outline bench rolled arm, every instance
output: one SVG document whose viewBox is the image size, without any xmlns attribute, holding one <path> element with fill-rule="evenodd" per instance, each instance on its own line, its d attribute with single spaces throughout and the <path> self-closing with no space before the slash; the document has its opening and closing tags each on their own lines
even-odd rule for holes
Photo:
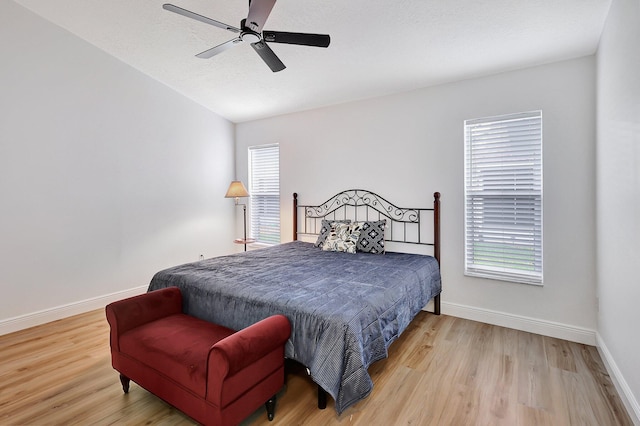
<svg viewBox="0 0 640 426">
<path fill-rule="evenodd" d="M 182 296 L 178 287 L 169 287 L 163 289 L 152 291 L 141 295 L 135 296 L 111 303 L 105 307 L 106 316 L 111 328 L 111 345 L 112 349 L 119 350 L 118 341 L 118 337 L 124 333 L 139 326 L 164 317 L 182 312 Z"/>
<path fill-rule="evenodd" d="M 291 328 L 289 320 L 283 315 L 274 315 L 262 320 L 219 341 L 211 347 L 208 359 L 209 371 L 217 369 L 217 375 L 224 377 L 230 376 L 257 361 L 267 354 L 284 345 L 290 336 Z M 227 369 L 221 369 L 224 365 Z"/>
</svg>

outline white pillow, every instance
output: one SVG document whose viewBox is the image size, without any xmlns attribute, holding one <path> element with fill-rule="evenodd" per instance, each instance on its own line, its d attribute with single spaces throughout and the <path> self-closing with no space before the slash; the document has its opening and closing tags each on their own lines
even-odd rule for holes
<svg viewBox="0 0 640 426">
<path fill-rule="evenodd" d="M 328 236 L 331 230 L 332 225 L 338 223 L 345 223 L 347 224 L 352 222 L 348 219 L 344 220 L 329 220 L 323 219 L 321 223 L 321 229 L 317 239 L 314 245 L 317 247 L 322 247 Z"/>
<path fill-rule="evenodd" d="M 322 246 L 322 250 L 327 251 L 345 252 L 355 254 L 358 239 L 360 235 L 360 225 L 356 223 L 349 224 L 347 223 L 332 223 L 330 232 Z"/>
</svg>

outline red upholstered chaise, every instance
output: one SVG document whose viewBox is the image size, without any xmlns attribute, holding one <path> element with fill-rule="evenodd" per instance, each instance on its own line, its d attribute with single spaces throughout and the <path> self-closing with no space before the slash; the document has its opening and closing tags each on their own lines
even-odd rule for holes
<svg viewBox="0 0 640 426">
<path fill-rule="evenodd" d="M 111 328 L 110 337 L 112 365 L 119 372 L 124 392 L 128 392 L 130 380 L 174 406 L 200 423 L 207 425 L 234 425 L 239 423 L 265 403 L 270 421 L 274 418 L 275 396 L 284 384 L 284 345 L 290 334 L 290 323 L 285 316 L 275 315 L 258 322 L 238 332 L 182 313 L 182 294 L 176 286 L 111 303 L 106 308 L 106 315 Z"/>
</svg>

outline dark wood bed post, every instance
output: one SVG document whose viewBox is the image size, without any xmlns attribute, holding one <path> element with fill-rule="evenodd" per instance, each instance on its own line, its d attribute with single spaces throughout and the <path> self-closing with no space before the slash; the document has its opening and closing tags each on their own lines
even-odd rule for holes
<svg viewBox="0 0 640 426">
<path fill-rule="evenodd" d="M 434 256 L 440 266 L 440 192 L 434 192 Z M 441 301 L 440 294 L 434 297 L 434 313 L 439 316 L 441 312 Z"/>
<path fill-rule="evenodd" d="M 298 194 L 294 192 L 293 195 L 293 240 L 297 242 L 297 235 L 298 231 L 297 230 L 298 222 L 297 218 L 298 206 L 298 199 L 297 201 Z"/>
<path fill-rule="evenodd" d="M 434 256 L 440 264 L 440 193 L 435 191 L 434 196 Z"/>
</svg>

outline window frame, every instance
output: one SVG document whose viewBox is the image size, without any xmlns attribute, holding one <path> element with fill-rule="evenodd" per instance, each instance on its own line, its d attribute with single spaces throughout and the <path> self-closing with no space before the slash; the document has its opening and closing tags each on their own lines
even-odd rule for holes
<svg viewBox="0 0 640 426">
<path fill-rule="evenodd" d="M 249 212 L 249 231 L 256 244 L 267 246 L 281 243 L 280 195 L 279 162 L 279 144 L 275 143 L 248 147 L 248 154 Z M 267 164 L 269 159 L 265 157 L 259 161 L 267 161 L 267 163 L 259 165 L 255 163 L 257 155 L 262 155 L 274 157 L 278 164 Z M 266 173 L 262 182 L 258 183 L 256 173 L 258 167 L 268 167 L 260 173 Z M 275 183 L 273 176 L 276 172 Z M 277 213 L 273 213 L 274 208 Z"/>
<path fill-rule="evenodd" d="M 543 243 L 543 119 L 541 110 L 466 120 L 464 125 L 464 275 L 527 284 L 544 285 Z"/>
</svg>

